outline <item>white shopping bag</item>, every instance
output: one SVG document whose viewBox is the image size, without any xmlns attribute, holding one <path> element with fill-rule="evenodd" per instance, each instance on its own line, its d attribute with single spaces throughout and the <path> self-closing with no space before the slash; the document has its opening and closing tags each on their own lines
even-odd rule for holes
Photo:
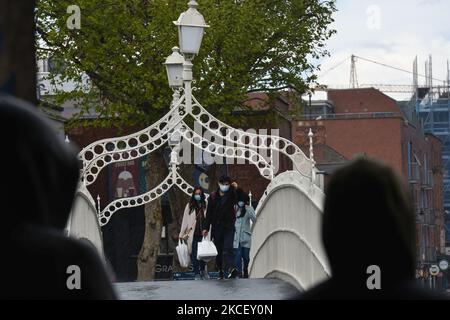
<svg viewBox="0 0 450 320">
<path fill-rule="evenodd" d="M 180 266 L 184 268 L 188 268 L 190 263 L 190 258 L 188 250 L 188 248 L 185 242 L 179 239 L 178 245 L 176 248 L 176 250 L 180 264 Z"/>
<path fill-rule="evenodd" d="M 216 247 L 213 242 L 204 237 L 202 241 L 198 243 L 197 255 L 197 259 L 200 260 L 207 262 L 213 259 L 217 256 L 218 253 Z"/>
</svg>

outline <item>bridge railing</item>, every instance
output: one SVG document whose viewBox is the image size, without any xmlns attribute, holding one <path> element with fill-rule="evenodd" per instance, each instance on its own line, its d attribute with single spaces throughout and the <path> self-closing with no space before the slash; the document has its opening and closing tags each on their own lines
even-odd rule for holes
<svg viewBox="0 0 450 320">
<path fill-rule="evenodd" d="M 321 226 L 324 194 L 322 190 L 308 179 L 293 171 L 280 174 L 274 179 L 268 187 L 257 208 L 257 219 L 252 228 L 252 240 L 250 274 L 251 278 L 277 278 L 287 281 L 301 290 L 305 290 L 330 276 L 328 264 L 322 244 L 320 233 Z"/>
</svg>

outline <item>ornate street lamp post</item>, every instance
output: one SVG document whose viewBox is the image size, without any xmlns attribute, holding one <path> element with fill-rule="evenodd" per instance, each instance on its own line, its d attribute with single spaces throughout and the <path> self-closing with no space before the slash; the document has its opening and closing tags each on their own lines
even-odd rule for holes
<svg viewBox="0 0 450 320">
<path fill-rule="evenodd" d="M 174 91 L 172 104 L 171 107 L 174 107 L 176 103 L 180 97 L 180 90 L 183 85 L 183 71 L 184 57 L 180 54 L 180 50 L 177 46 L 172 48 L 173 53 L 167 57 L 164 64 L 166 68 L 169 85 Z"/>
<path fill-rule="evenodd" d="M 192 0 L 188 3 L 189 9 L 182 13 L 174 24 L 178 27 L 179 41 L 179 47 L 172 48 L 172 54 L 166 60 L 164 64 L 166 68 L 169 85 L 174 91 L 172 108 L 180 98 L 179 91 L 184 85 L 185 105 L 186 111 L 189 112 L 192 110 L 192 82 L 193 78 L 192 71 L 193 66 L 192 61 L 195 56 L 199 52 L 205 28 L 209 27 L 206 23 L 204 18 L 201 13 L 197 10 L 198 4 L 196 1 Z M 179 149 L 180 138 L 179 126 L 172 131 L 169 141 L 169 144 L 172 149 L 170 162 L 172 167 L 173 174 L 175 174 L 176 166 L 178 164 L 177 153 Z"/>
<path fill-rule="evenodd" d="M 180 89 L 183 85 L 183 71 L 184 57 L 180 54 L 180 50 L 177 46 L 172 48 L 173 53 L 167 57 L 164 64 L 166 68 L 168 78 L 169 86 L 174 89 Z"/>
<path fill-rule="evenodd" d="M 205 28 L 209 27 L 206 23 L 202 14 L 197 10 L 198 4 L 196 1 L 192 0 L 188 2 L 189 9 L 181 14 L 178 20 L 173 22 L 178 28 L 180 50 L 185 60 L 183 66 L 183 75 L 186 111 L 190 112 L 192 108 L 192 89 L 191 84 L 193 79 L 192 70 L 193 66 L 192 61 L 195 56 L 199 52 Z"/>
<path fill-rule="evenodd" d="M 197 10 L 198 4 L 196 1 L 192 0 L 188 2 L 189 9 L 182 13 L 177 21 L 174 21 L 174 24 L 178 27 L 179 35 L 179 39 L 180 49 L 183 55 L 185 55 L 186 60 L 192 60 L 194 56 L 198 54 L 202 41 L 205 28 L 209 27 L 206 23 L 204 18 L 201 13 Z"/>
</svg>

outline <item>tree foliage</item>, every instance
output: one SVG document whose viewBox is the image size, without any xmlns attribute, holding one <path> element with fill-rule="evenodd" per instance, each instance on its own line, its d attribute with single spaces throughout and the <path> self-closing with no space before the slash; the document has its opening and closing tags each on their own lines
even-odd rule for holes
<svg viewBox="0 0 450 320">
<path fill-rule="evenodd" d="M 168 87 L 163 62 L 171 52 L 171 48 L 178 44 L 178 33 L 172 22 L 187 8 L 187 0 L 77 0 L 81 10 L 81 29 L 70 30 L 67 26 L 67 8 L 74 1 L 62 0 L 37 0 L 37 20 L 39 56 L 51 56 L 54 61 L 63 61 L 59 76 L 52 75 L 54 82 L 70 79 L 78 83 L 76 90 L 57 93 L 55 102 L 60 103 L 69 99 L 80 101 L 84 110 L 94 107 L 102 116 L 102 123 L 114 122 L 128 125 L 152 123 L 168 110 L 172 93 Z M 206 31 L 200 53 L 194 60 L 194 74 L 197 90 L 194 94 L 208 110 L 223 119 L 237 106 L 242 106 L 249 91 L 275 91 L 281 88 L 292 87 L 303 92 L 315 79 L 314 73 L 317 68 L 317 60 L 328 54 L 325 46 L 326 40 L 336 31 L 329 29 L 335 7 L 334 0 L 199 0 L 199 10 L 211 27 Z M 83 73 L 89 76 L 91 86 L 87 89 L 82 80 Z"/>
</svg>

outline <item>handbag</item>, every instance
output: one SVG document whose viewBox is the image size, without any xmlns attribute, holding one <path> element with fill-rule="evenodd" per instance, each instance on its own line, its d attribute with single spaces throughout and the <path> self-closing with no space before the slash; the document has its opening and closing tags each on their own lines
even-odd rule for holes
<svg viewBox="0 0 450 320">
<path fill-rule="evenodd" d="M 188 248 L 185 242 L 180 239 L 179 240 L 178 245 L 176 248 L 176 250 L 180 264 L 180 266 L 184 268 L 188 268 L 190 263 L 190 258 L 188 250 Z"/>
<path fill-rule="evenodd" d="M 200 260 L 207 262 L 215 258 L 218 254 L 217 249 L 213 242 L 204 237 L 202 241 L 198 243 L 197 254 L 197 259 Z"/>
</svg>

